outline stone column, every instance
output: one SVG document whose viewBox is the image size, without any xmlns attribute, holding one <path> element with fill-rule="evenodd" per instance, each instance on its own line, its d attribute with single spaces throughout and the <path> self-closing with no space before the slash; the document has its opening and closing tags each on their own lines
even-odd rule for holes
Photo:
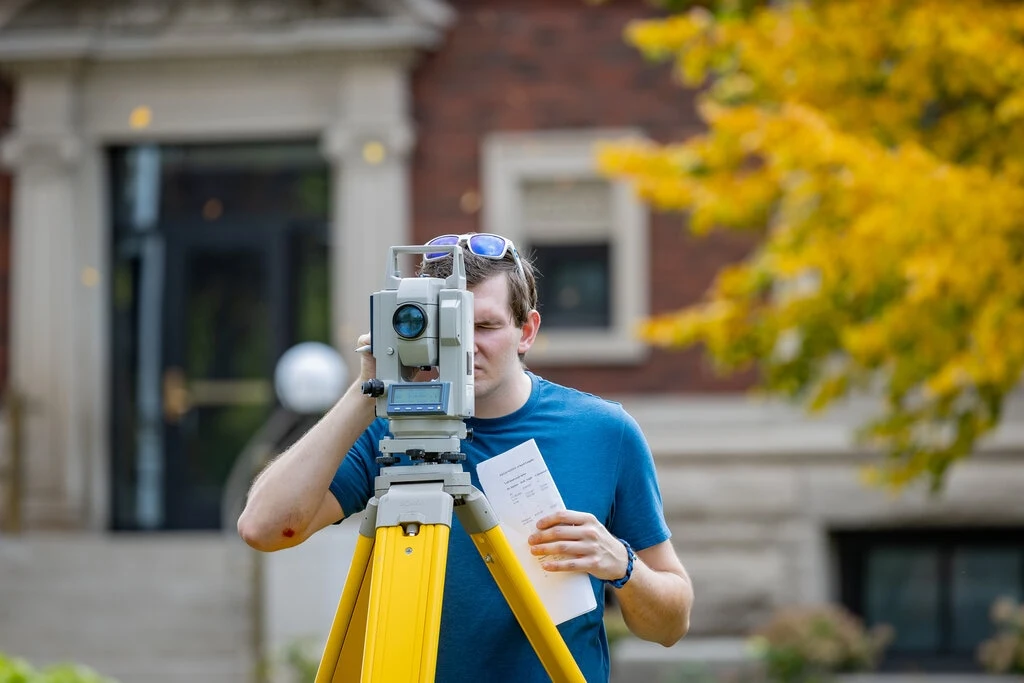
<svg viewBox="0 0 1024 683">
<path fill-rule="evenodd" d="M 325 132 L 322 142 L 324 153 L 332 161 L 332 232 L 331 281 L 333 342 L 345 358 L 353 380 L 359 370 L 353 350 L 358 335 L 369 331 L 369 296 L 383 286 L 388 246 L 407 244 L 411 238 L 410 217 L 409 158 L 414 138 L 408 112 L 408 66 L 397 58 L 394 62 L 354 63 L 344 69 L 339 82 L 338 115 Z"/>
<path fill-rule="evenodd" d="M 85 513 L 85 477 L 79 442 L 73 431 L 80 409 L 75 400 L 75 302 L 81 272 L 75 267 L 76 175 L 82 145 L 73 125 L 78 96 L 76 79 L 70 69 L 24 72 L 17 81 L 16 129 L 3 141 L 2 159 L 13 172 L 12 220 L 10 382 L 25 397 L 23 515 L 27 528 L 79 526 Z"/>
</svg>

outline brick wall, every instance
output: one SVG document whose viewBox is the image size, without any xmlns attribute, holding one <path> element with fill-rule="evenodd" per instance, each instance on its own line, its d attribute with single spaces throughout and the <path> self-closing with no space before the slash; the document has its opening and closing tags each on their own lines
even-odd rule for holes
<svg viewBox="0 0 1024 683">
<path fill-rule="evenodd" d="M 8 374 L 10 327 L 10 265 L 11 243 L 11 175 L 5 171 L 0 171 L 0 397 L 4 396 L 7 386 Z M 12 100 L 12 90 L 7 82 L 0 80 L 0 136 L 5 135 L 11 124 Z"/>
<path fill-rule="evenodd" d="M 652 13 L 648 4 L 639 0 L 621 0 L 594 7 L 580 0 L 455 0 L 459 18 L 440 50 L 425 57 L 414 74 L 414 113 L 418 135 L 413 182 L 414 238 L 424 240 L 435 234 L 481 230 L 479 212 L 465 212 L 460 206 L 460 198 L 466 191 L 479 191 L 482 180 L 479 153 L 482 137 L 490 132 L 603 127 L 640 127 L 650 138 L 664 142 L 686 138 L 702 128 L 694 110 L 695 94 L 676 85 L 667 66 L 648 63 L 622 37 L 628 21 Z M 696 240 L 686 232 L 680 215 L 653 214 L 651 229 L 651 288 L 653 313 L 677 309 L 700 298 L 720 264 L 739 259 L 748 250 L 750 239 L 729 234 Z M 600 394 L 730 390 L 749 385 L 749 377 L 717 378 L 700 353 L 656 350 L 644 365 L 621 367 L 532 367 L 548 378 Z"/>
</svg>

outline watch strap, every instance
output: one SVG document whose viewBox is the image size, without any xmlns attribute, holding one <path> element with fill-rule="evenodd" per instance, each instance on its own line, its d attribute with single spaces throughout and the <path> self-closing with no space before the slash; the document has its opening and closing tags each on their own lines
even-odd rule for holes
<svg viewBox="0 0 1024 683">
<path fill-rule="evenodd" d="M 608 584 L 617 589 L 621 588 L 628 582 L 631 577 L 636 557 L 635 553 L 628 542 L 620 538 L 616 540 L 622 543 L 626 550 L 627 554 L 627 564 L 624 576 L 616 580 L 607 580 Z"/>
</svg>

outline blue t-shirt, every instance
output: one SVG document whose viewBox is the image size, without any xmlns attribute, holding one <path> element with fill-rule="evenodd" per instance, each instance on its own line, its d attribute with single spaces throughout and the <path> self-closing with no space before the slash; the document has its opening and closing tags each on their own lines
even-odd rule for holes
<svg viewBox="0 0 1024 683">
<path fill-rule="evenodd" d="M 568 510 L 593 513 L 615 536 L 625 539 L 634 549 L 644 549 L 670 539 L 651 452 L 637 424 L 619 404 L 549 382 L 530 373 L 533 389 L 527 403 L 513 414 L 493 419 L 470 418 L 466 425 L 472 429 L 472 439 L 463 442 L 464 469 L 471 474 L 473 485 L 481 489 L 475 467 L 481 462 L 534 438 Z M 437 683 L 461 683 L 486 676 L 490 681 L 541 682 L 550 680 L 467 533 L 453 515 L 443 601 L 436 678 Z M 340 466 L 329 488 L 347 515 L 364 509 L 373 492 L 379 441 L 388 431 L 388 421 L 379 418 L 363 433 Z M 599 608 L 563 623 L 557 627 L 588 682 L 608 681 L 610 673 L 608 646 L 603 624 L 603 582 L 590 577 Z"/>
</svg>

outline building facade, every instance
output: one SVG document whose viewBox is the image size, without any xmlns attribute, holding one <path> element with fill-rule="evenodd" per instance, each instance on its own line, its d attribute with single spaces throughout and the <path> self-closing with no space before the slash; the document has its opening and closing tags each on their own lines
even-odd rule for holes
<svg viewBox="0 0 1024 683">
<path fill-rule="evenodd" d="M 966 668 L 996 593 L 1024 597 L 1024 473 L 1016 464 L 1024 439 L 1020 409 L 1012 403 L 1000 432 L 972 461 L 956 470 L 942 498 L 912 491 L 897 499 L 862 487 L 856 471 L 870 456 L 852 447 L 851 429 L 871 406 L 855 404 L 819 420 L 745 396 L 752 377 L 718 378 L 698 353 L 650 349 L 632 335 L 640 319 L 697 301 L 720 265 L 742 258 L 753 244 L 738 236 L 690 237 L 680 216 L 656 214 L 593 168 L 594 145 L 627 136 L 676 141 L 700 132 L 692 92 L 678 87 L 667 68 L 646 63 L 622 38 L 626 23 L 653 11 L 640 0 L 593 5 L 572 0 L 312 0 L 68 2 L 39 0 L 10 4 L 0 19 L 0 60 L 6 80 L 0 223 L 0 378 L 6 388 L 3 510 L 21 532 L 0 540 L 0 588 L 16 598 L 0 608 L 0 641 L 35 657 L 76 657 L 130 681 L 188 680 L 218 670 L 217 680 L 254 680 L 257 660 L 303 629 L 303 622 L 329 623 L 342 543 L 261 561 L 231 537 L 231 476 L 239 457 L 275 413 L 273 366 L 284 350 L 301 341 L 330 342 L 351 364 L 353 341 L 369 325 L 368 294 L 381 285 L 387 248 L 451 232 L 492 231 L 511 236 L 542 270 L 544 327 L 528 364 L 546 377 L 624 402 L 650 438 L 678 551 L 698 586 L 693 637 L 742 637 L 783 604 L 841 601 L 869 618 L 893 622 L 902 635 L 893 662 Z M 88 637 L 61 615 L 70 602 L 111 622 L 107 637 Z M 281 598 L 282 585 L 302 585 L 305 599 Z M 121 597 L 136 608 L 113 611 L 107 604 Z M 94 576 L 91 583 L 69 585 L 69 576 Z"/>
</svg>

